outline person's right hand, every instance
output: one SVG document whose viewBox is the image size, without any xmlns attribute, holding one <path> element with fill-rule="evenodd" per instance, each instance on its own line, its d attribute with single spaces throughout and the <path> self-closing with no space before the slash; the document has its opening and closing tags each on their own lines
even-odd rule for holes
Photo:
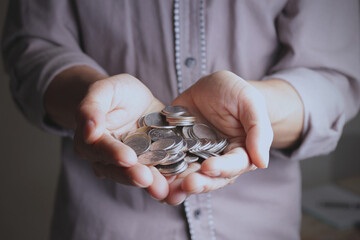
<svg viewBox="0 0 360 240">
<path fill-rule="evenodd" d="M 76 121 L 77 124 L 74 139 L 75 151 L 79 157 L 86 159 L 90 161 L 97 176 L 107 178 L 123 184 L 132 185 L 147 189 L 151 196 L 159 200 L 164 199 L 167 195 L 169 190 L 167 181 L 155 167 L 148 167 L 137 162 L 137 156 L 133 150 L 117 139 L 126 132 L 136 129 L 137 120 L 143 115 L 147 113 L 163 109 L 164 105 L 153 96 L 149 89 L 145 86 L 137 79 L 127 74 L 121 74 L 97 81 L 91 85 L 87 93 L 81 103 L 78 109 Z"/>
</svg>

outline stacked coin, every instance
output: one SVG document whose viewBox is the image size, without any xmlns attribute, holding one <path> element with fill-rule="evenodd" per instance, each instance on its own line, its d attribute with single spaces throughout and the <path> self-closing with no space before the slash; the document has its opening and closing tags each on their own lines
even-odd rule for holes
<svg viewBox="0 0 360 240">
<path fill-rule="evenodd" d="M 213 156 L 218 156 L 226 148 L 228 144 L 227 140 L 218 138 L 216 132 L 207 125 L 200 123 L 196 123 L 196 117 L 189 114 L 185 107 L 179 106 L 168 106 L 160 112 L 155 112 L 142 116 L 138 121 L 139 128 L 136 131 L 125 134 L 121 139 L 125 144 L 129 146 L 134 150 L 138 157 L 139 162 L 145 165 L 157 167 L 160 172 L 166 176 L 176 175 L 186 170 L 190 163 L 203 160 Z"/>
</svg>

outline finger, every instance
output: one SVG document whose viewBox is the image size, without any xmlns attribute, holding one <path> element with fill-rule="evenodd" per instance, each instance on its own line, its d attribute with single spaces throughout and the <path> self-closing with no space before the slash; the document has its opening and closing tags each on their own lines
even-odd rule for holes
<svg viewBox="0 0 360 240">
<path fill-rule="evenodd" d="M 176 178 L 176 176 L 165 176 L 166 181 L 167 179 L 168 184 L 171 184 Z"/>
<path fill-rule="evenodd" d="M 124 167 L 128 167 L 132 166 L 137 163 L 137 157 L 134 151 L 129 147 L 118 140 L 115 139 L 111 136 L 107 134 L 103 134 L 99 140 L 93 144 L 87 144 L 82 141 L 76 134 L 75 139 L 75 150 L 78 154 L 92 162 L 101 162 L 105 164 L 111 164 Z"/>
<path fill-rule="evenodd" d="M 153 175 L 153 182 L 147 189 L 150 195 L 154 198 L 158 200 L 162 200 L 167 197 L 167 196 L 169 192 L 169 185 L 166 179 L 156 168 L 151 166 L 150 169 Z"/>
<path fill-rule="evenodd" d="M 115 139 L 111 136 L 107 134 L 104 134 L 99 141 L 95 143 L 91 146 L 88 146 L 90 152 L 98 159 L 95 160 L 110 164 L 120 165 L 124 167 L 128 167 L 132 166 L 137 163 L 137 157 L 135 152 L 130 147 Z"/>
<path fill-rule="evenodd" d="M 93 84 L 90 88 L 86 96 L 80 104 L 77 114 L 77 121 L 78 127 L 82 128 L 84 138 L 86 143 L 90 144 L 94 142 L 99 138 L 100 138 L 105 131 L 106 127 L 106 116 L 109 111 L 111 107 L 112 98 L 113 94 L 113 89 L 111 84 L 107 84 L 103 81 L 98 81 Z"/>
<path fill-rule="evenodd" d="M 100 163 L 93 163 L 92 166 L 95 173 L 97 177 L 102 178 L 106 178 L 122 184 L 129 185 L 133 185 L 130 178 L 126 174 L 124 168 L 113 166 L 115 165 L 107 165 Z"/>
<path fill-rule="evenodd" d="M 201 166 L 201 164 L 196 162 L 189 164 L 188 168 L 183 172 L 178 175 L 177 178 L 184 178 L 191 173 L 195 172 L 200 170 Z"/>
<path fill-rule="evenodd" d="M 204 161 L 201 166 L 201 172 L 208 176 L 213 177 L 218 177 L 231 178 L 239 175 L 245 172 L 250 170 L 251 164 L 247 153 L 244 148 L 237 147 L 233 149 L 229 152 L 224 155 L 217 157 L 212 157 Z"/>
<path fill-rule="evenodd" d="M 233 178 L 215 178 L 207 176 L 203 174 L 199 173 L 195 172 L 197 173 L 192 173 L 187 176 L 183 181 L 181 186 L 183 191 L 187 193 L 195 194 L 208 192 L 216 190 L 221 188 L 233 182 Z"/>
<path fill-rule="evenodd" d="M 142 188 L 149 187 L 153 181 L 153 177 L 150 169 L 143 165 L 137 164 L 132 167 L 128 168 L 124 168 L 109 164 L 105 164 L 97 162 L 98 163 L 93 163 L 93 168 L 97 176 L 104 177 L 122 184 L 137 186 Z"/>
<path fill-rule="evenodd" d="M 273 137 L 273 134 L 270 121 L 268 115 L 265 100 L 263 96 L 254 88 L 249 85 L 248 87 L 244 88 L 241 95 L 238 101 L 243 104 L 239 104 L 239 118 L 247 134 L 246 139 L 246 147 L 252 163 L 254 163 L 257 167 L 262 168 L 266 168 L 268 164 L 269 160 L 269 152 Z"/>
<path fill-rule="evenodd" d="M 183 190 L 181 186 L 183 179 L 176 179 L 170 184 L 169 189 L 169 193 L 167 197 L 165 198 L 165 202 L 166 202 L 171 205 L 178 205 L 185 201 L 188 196 L 189 195 L 185 192 Z"/>
<path fill-rule="evenodd" d="M 247 135 L 246 143 L 246 147 L 252 163 L 256 165 L 257 167 L 262 168 L 267 168 L 269 161 L 269 157 L 270 149 L 272 142 L 273 138 L 273 134 L 272 129 L 270 124 L 264 122 L 264 126 L 252 127 L 254 128 L 250 129 Z"/>
<path fill-rule="evenodd" d="M 138 163 L 133 166 L 128 168 L 125 168 L 126 173 L 130 178 L 135 185 L 142 188 L 145 188 L 150 187 L 154 180 L 153 174 L 149 168 L 149 167 L 146 166 L 139 163 Z"/>
</svg>

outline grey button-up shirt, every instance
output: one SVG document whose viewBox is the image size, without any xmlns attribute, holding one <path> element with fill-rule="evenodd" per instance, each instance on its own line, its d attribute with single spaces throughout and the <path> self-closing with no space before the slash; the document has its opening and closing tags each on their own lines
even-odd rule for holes
<svg viewBox="0 0 360 240">
<path fill-rule="evenodd" d="M 11 0 L 9 8 L 3 42 L 3 53 L 11 78 L 11 87 L 15 100 L 26 117 L 32 122 L 46 130 L 63 136 L 63 158 L 52 231 L 52 239 L 188 239 L 190 231 L 194 239 L 211 239 L 215 235 L 217 239 L 298 239 L 300 216 L 300 174 L 297 160 L 331 151 L 335 148 L 345 122 L 356 114 L 360 103 L 360 65 L 359 2 L 355 0 L 341 1 L 304 1 L 206 0 L 202 1 L 181 0 L 174 19 L 174 3 L 169 0 L 82 0 Z M 43 102 L 43 95 L 54 76 L 63 70 L 75 65 L 88 65 L 101 72 L 109 74 L 129 73 L 143 81 L 158 99 L 168 105 L 178 93 L 178 85 L 184 89 L 191 86 L 205 72 L 210 73 L 220 70 L 230 70 L 245 79 L 260 80 L 271 78 L 284 79 L 294 86 L 303 101 L 305 110 L 305 124 L 299 147 L 290 151 L 271 150 L 270 168 L 242 174 L 234 184 L 212 193 L 191 196 L 186 203 L 186 215 L 183 206 L 169 206 L 155 201 L 142 189 L 120 185 L 112 181 L 96 179 L 88 162 L 75 156 L 73 150 L 72 133 L 53 125 L 46 120 Z M 176 52 L 174 20 L 179 21 L 178 56 Z M 178 69 L 181 70 L 181 84 L 179 80 Z"/>
</svg>

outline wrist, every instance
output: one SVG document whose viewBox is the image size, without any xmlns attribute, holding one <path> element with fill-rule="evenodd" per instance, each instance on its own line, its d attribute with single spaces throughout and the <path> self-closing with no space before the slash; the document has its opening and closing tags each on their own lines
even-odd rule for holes
<svg viewBox="0 0 360 240">
<path fill-rule="evenodd" d="M 44 97 L 44 105 L 47 116 L 55 123 L 62 127 L 74 130 L 76 126 L 75 119 L 75 114 L 80 103 L 85 96 L 91 84 L 99 80 L 106 78 L 107 76 L 99 73 L 95 70 L 87 66 L 75 66 L 67 69 L 58 74 L 51 82 L 46 91 Z"/>
<path fill-rule="evenodd" d="M 286 81 L 278 79 L 271 79 L 263 81 L 247 81 L 265 97 L 267 109 L 274 133 L 274 139 L 272 147 L 277 148 L 288 148 L 294 146 L 299 141 L 303 128 L 304 110 L 302 101 L 296 90 Z"/>
</svg>

